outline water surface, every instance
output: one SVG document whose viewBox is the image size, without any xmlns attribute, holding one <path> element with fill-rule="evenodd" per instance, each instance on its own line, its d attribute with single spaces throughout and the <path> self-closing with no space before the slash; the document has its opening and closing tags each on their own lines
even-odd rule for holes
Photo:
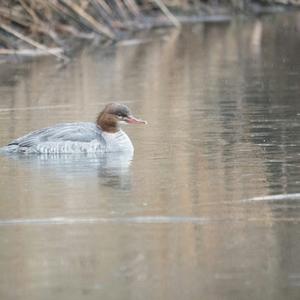
<svg viewBox="0 0 300 300">
<path fill-rule="evenodd" d="M 134 158 L 109 156 L 105 157 L 75 155 L 1 156 L 0 205 L 0 299 L 171 299 L 299 299 L 300 289 L 300 194 L 300 14 L 291 14 L 221 23 L 200 24 L 184 27 L 181 32 L 158 30 L 138 40 L 103 49 L 87 48 L 62 70 L 52 58 L 19 64 L 2 64 L 0 68 L 0 141 L 1 145 L 32 130 L 60 122 L 92 121 L 107 102 L 116 101 L 128 104 L 136 115 L 148 121 L 149 125 L 125 127 L 135 146 Z"/>
</svg>

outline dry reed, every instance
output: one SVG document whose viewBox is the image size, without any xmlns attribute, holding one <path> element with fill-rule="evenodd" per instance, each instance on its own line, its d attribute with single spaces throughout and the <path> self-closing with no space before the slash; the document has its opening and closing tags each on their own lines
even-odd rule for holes
<svg viewBox="0 0 300 300">
<path fill-rule="evenodd" d="M 187 7 L 198 7 L 207 9 L 207 4 L 211 1 L 197 0 L 0 0 L 0 55 L 13 53 L 23 55 L 53 55 L 60 59 L 67 59 L 67 49 L 72 48 L 72 40 L 89 40 L 99 37 L 103 40 L 118 40 L 124 31 L 128 31 L 150 26 L 147 15 L 154 12 L 162 17 L 171 25 L 179 27 L 180 23 L 169 9 L 170 7 L 184 9 Z M 219 4 L 228 1 L 228 3 L 242 2 L 246 0 L 218 0 Z"/>
</svg>

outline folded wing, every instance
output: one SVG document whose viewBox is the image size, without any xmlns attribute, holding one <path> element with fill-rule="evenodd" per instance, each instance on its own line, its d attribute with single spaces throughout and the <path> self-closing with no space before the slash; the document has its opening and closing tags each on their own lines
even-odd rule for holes
<svg viewBox="0 0 300 300">
<path fill-rule="evenodd" d="M 31 147 L 35 146 L 39 144 L 50 142 L 62 142 L 66 141 L 87 143 L 95 140 L 99 140 L 105 143 L 105 142 L 101 134 L 101 130 L 95 124 L 86 122 L 82 122 L 80 123 L 66 123 L 58 124 L 52 127 L 49 127 L 34 131 L 11 142 L 7 146 L 16 145 L 22 147 Z"/>
</svg>

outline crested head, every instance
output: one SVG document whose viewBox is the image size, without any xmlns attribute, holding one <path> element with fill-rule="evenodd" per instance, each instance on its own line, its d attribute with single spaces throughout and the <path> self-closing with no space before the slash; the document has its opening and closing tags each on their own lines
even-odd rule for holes
<svg viewBox="0 0 300 300">
<path fill-rule="evenodd" d="M 107 104 L 102 112 L 108 113 L 117 116 L 126 116 L 131 115 L 130 110 L 126 105 L 117 103 L 111 103 Z"/>
<path fill-rule="evenodd" d="M 97 125 L 101 127 L 102 130 L 110 133 L 114 133 L 118 131 L 119 131 L 119 125 L 123 123 L 132 124 L 146 124 L 147 122 L 136 118 L 132 116 L 130 110 L 126 105 L 117 103 L 109 103 L 111 104 L 107 104 L 103 110 L 99 115 L 97 119 Z"/>
</svg>

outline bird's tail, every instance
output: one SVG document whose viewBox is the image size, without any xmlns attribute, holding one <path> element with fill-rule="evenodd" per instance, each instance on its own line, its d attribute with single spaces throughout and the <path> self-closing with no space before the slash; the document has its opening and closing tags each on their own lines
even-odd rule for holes
<svg viewBox="0 0 300 300">
<path fill-rule="evenodd" d="M 14 153 L 17 152 L 18 146 L 19 145 L 13 144 L 9 145 L 3 147 L 0 147 L 0 154 L 10 153 Z"/>
</svg>

